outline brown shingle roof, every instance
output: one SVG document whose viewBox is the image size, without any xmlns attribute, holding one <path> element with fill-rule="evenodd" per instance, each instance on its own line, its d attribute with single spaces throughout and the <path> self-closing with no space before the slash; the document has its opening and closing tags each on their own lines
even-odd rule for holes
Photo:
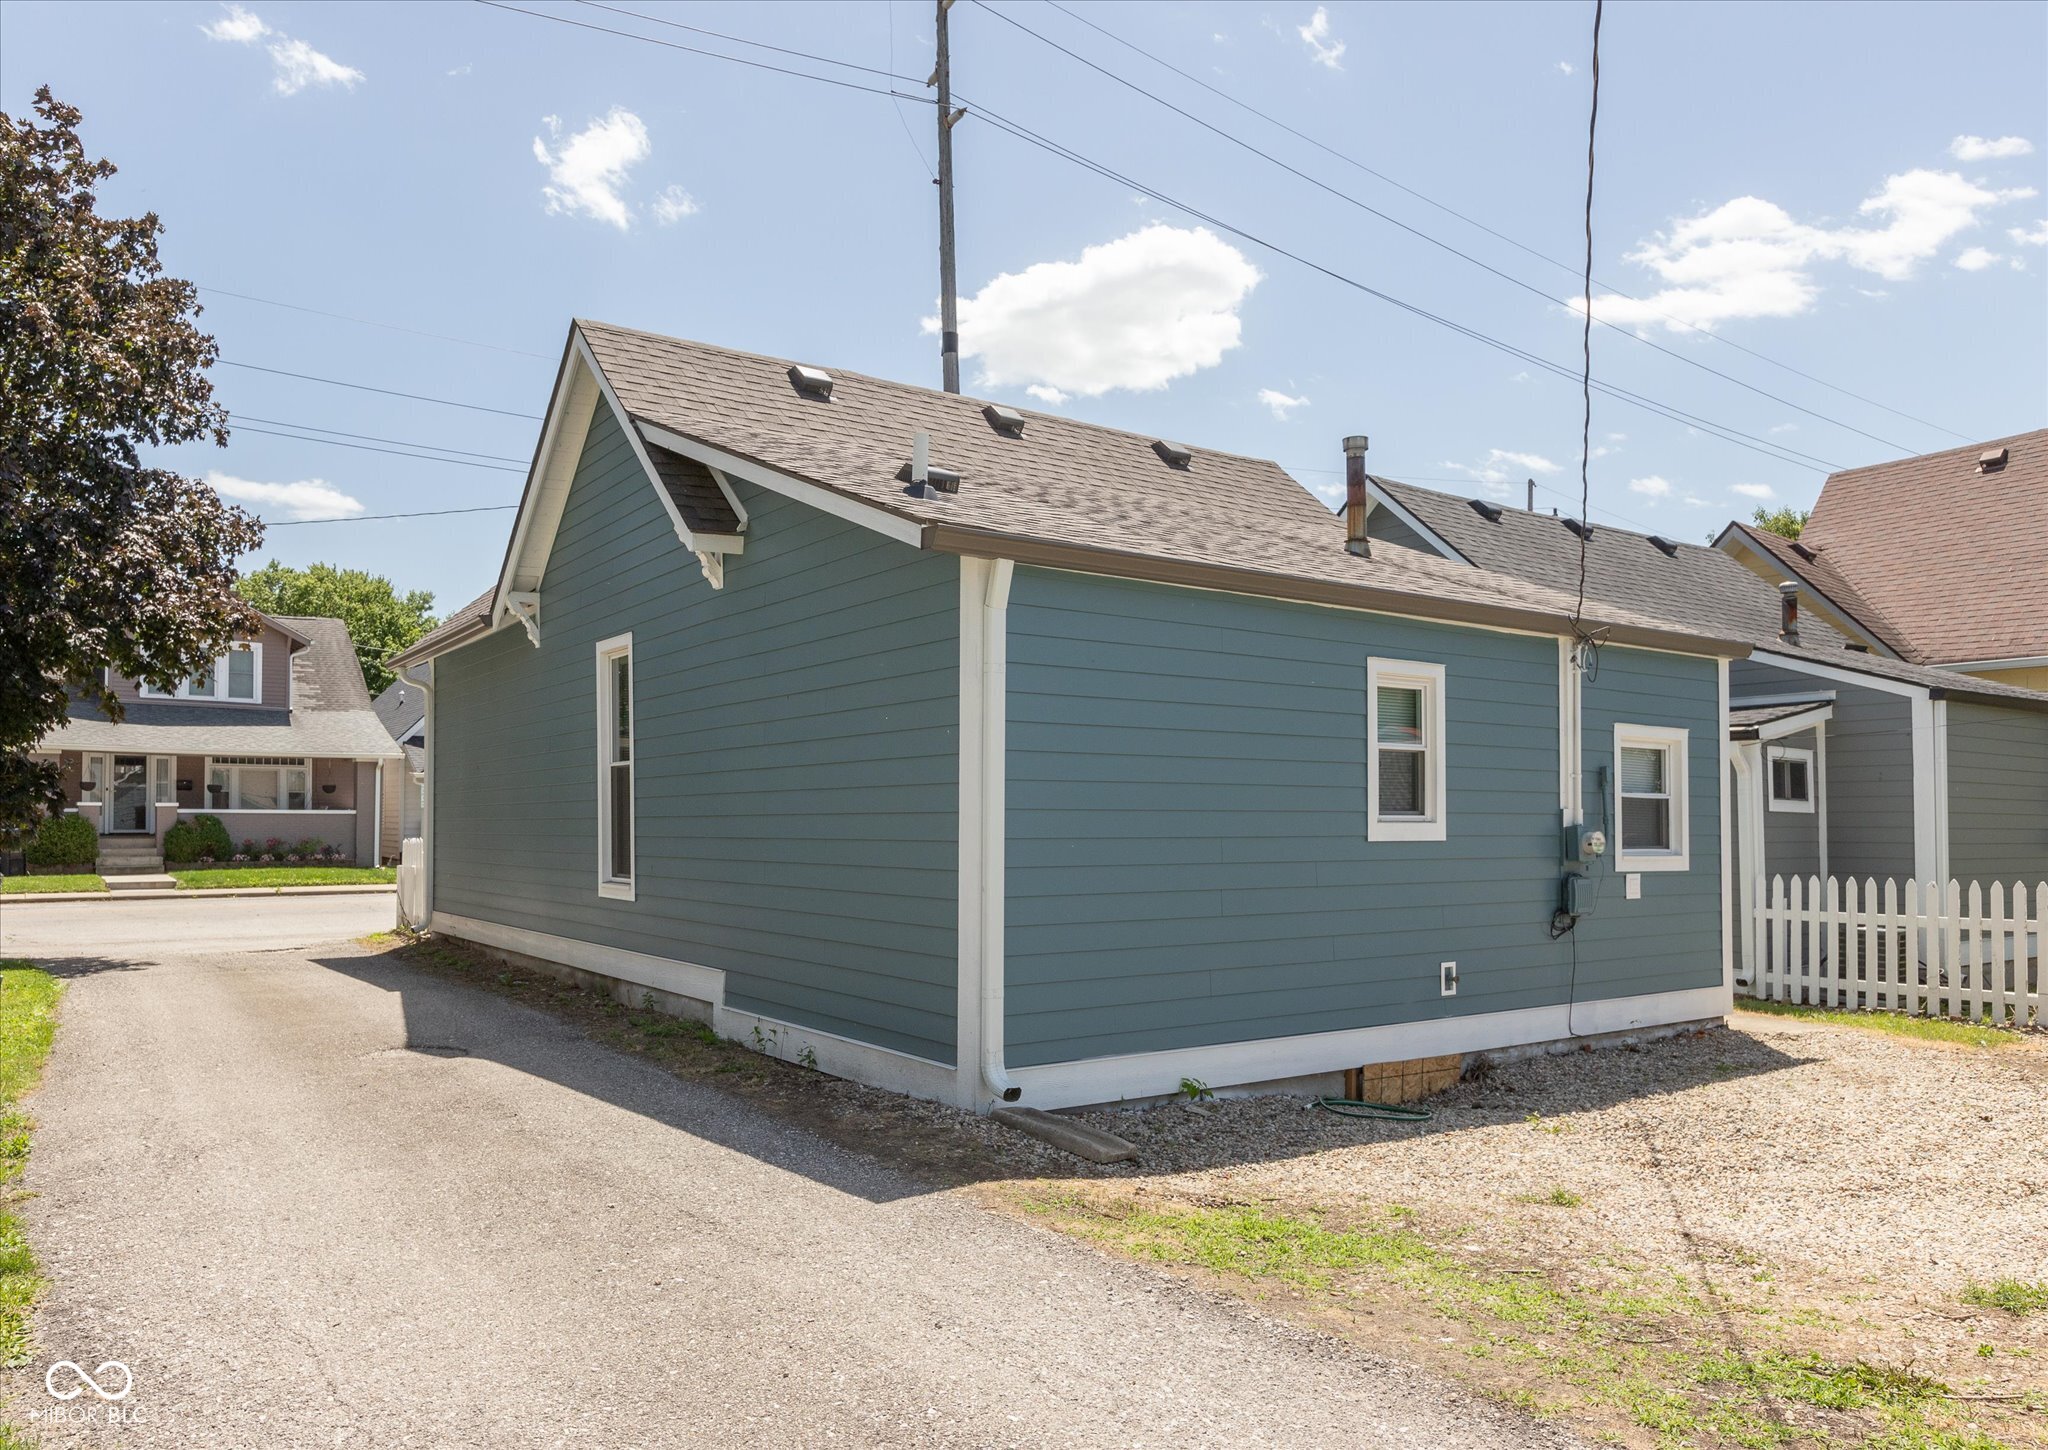
<svg viewBox="0 0 2048 1450">
<path fill-rule="evenodd" d="M 388 663 L 394 668 L 425 658 L 445 648 L 454 641 L 476 632 L 487 625 L 491 604 L 496 591 L 494 587 L 452 613 L 437 626 L 406 649 L 393 656 Z"/>
<path fill-rule="evenodd" d="M 1730 526 L 1806 582 L 1902 659 L 1915 658 L 1903 634 L 1885 618 L 1884 614 L 1823 553 L 1800 545 L 1773 532 L 1736 520 Z"/>
<path fill-rule="evenodd" d="M 1553 587 L 1470 568 L 1423 552 L 1382 546 L 1370 560 L 1346 553 L 1341 520 L 1273 462 L 1195 447 L 1185 468 L 1163 462 L 1150 438 L 1046 413 L 1029 412 L 1020 438 L 993 429 L 978 400 L 834 369 L 830 401 L 798 393 L 786 375 L 790 362 L 588 321 L 577 324 L 623 407 L 636 418 L 925 526 L 932 545 L 1050 562 L 1049 550 L 1087 551 L 1102 572 L 1136 571 L 1132 560 L 1186 571 L 1185 583 L 1215 577 L 1215 586 L 1461 618 L 1545 616 L 1561 628 L 1573 599 Z M 930 463 L 963 474 L 961 491 L 932 501 L 911 497 L 898 477 L 919 430 L 931 435 Z M 1593 621 L 1715 651 L 1718 642 L 1695 626 L 1614 606 Z"/>
<path fill-rule="evenodd" d="M 1833 474 L 1825 484 L 1801 539 L 1838 573 L 1847 577 L 1902 635 L 1910 658 L 1920 662 L 1955 662 L 2048 655 L 2048 428 L 1955 449 Z M 2006 448 L 2009 460 L 2001 470 L 1979 471 L 1981 453 Z"/>
</svg>

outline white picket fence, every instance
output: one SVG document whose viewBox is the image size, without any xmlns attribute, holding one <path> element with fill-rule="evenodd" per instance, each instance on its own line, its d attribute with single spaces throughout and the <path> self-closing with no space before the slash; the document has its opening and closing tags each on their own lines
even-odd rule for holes
<svg viewBox="0 0 2048 1450">
<path fill-rule="evenodd" d="M 2048 931 L 2048 885 L 1992 884 L 1987 894 L 1980 883 L 1903 883 L 1775 876 L 1754 882 L 1753 930 L 1746 947 L 1749 996 L 1833 1008 L 1876 1009 L 1972 1021 L 2048 1028 L 2048 975 L 2041 955 Z"/>
</svg>

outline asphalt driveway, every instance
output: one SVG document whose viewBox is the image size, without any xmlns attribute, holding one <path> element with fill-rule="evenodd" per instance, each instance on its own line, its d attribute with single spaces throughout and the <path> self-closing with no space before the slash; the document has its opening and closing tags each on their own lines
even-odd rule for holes
<svg viewBox="0 0 2048 1450">
<path fill-rule="evenodd" d="M 556 1018 L 414 971 L 336 930 L 335 897 L 235 902 L 269 911 L 273 948 L 220 950 L 185 902 L 71 908 L 60 1035 L 42 1091 L 24 1214 L 53 1285 L 38 1321 L 42 1357 L 1 1377 L 17 1418 L 53 1445 L 194 1446 L 1090 1446 L 1555 1446 L 1565 1438 L 1440 1383 L 912 1182 L 716 1092 L 595 1044 Z M 125 1363 L 135 1378 L 117 1430 L 47 1397 L 43 1374 L 55 1360 Z M 7 952 L 42 957 L 54 928 L 9 909 Z"/>
</svg>

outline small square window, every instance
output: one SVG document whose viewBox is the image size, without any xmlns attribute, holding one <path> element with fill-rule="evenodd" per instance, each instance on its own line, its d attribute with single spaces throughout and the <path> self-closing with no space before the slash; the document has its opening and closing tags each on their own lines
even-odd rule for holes
<svg viewBox="0 0 2048 1450">
<path fill-rule="evenodd" d="M 1807 748 L 1772 746 L 1768 758 L 1770 809 L 1777 812 L 1812 813 L 1815 808 L 1815 777 L 1814 752 Z"/>
</svg>

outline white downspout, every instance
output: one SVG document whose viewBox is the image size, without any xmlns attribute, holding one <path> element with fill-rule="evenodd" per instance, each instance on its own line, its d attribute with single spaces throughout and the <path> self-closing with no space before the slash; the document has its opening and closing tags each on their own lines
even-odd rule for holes
<svg viewBox="0 0 2048 1450">
<path fill-rule="evenodd" d="M 1005 867 L 1006 826 L 1007 609 L 1014 570 L 1012 559 L 990 561 L 980 621 L 984 633 L 980 683 L 983 742 L 980 764 L 981 831 L 980 994 L 979 1014 L 981 1079 L 986 1090 L 1001 1101 L 1015 1102 L 1022 1091 L 1009 1077 L 1004 1062 L 1005 973 L 1004 968 L 1006 890 Z"/>
<path fill-rule="evenodd" d="M 435 708 L 434 661 L 425 662 L 425 677 L 415 674 L 410 666 L 398 670 L 400 677 L 422 689 L 425 702 L 425 776 L 421 810 L 422 872 L 421 894 L 422 918 L 414 927 L 423 933 L 431 927 L 434 914 L 435 845 L 434 840 L 435 756 L 437 734 L 434 721 Z"/>
<path fill-rule="evenodd" d="M 1735 743 L 1729 757 L 1735 774 L 1734 793 L 1736 848 L 1741 870 L 1736 889 L 1741 972 L 1752 996 L 1758 995 L 1760 962 L 1757 953 L 1755 888 L 1764 871 L 1762 832 L 1758 816 L 1761 803 L 1758 788 L 1761 745 L 1751 742 Z"/>
</svg>

